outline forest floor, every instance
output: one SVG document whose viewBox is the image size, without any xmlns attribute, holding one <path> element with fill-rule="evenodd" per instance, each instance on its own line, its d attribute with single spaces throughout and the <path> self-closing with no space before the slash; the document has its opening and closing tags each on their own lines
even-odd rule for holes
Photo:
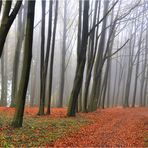
<svg viewBox="0 0 148 148">
<path fill-rule="evenodd" d="M 66 118 L 66 108 L 56 109 L 58 108 L 53 108 L 50 116 L 46 116 L 40 117 L 36 115 L 38 108 L 25 108 L 25 114 L 24 123 L 22 128 L 16 129 L 11 128 L 10 124 L 13 116 L 14 110 L 13 108 L 0 107 L 0 147 L 16 147 L 43 146 L 68 147 L 66 146 L 73 147 L 83 147 L 87 146 L 96 147 L 100 146 L 103 147 L 148 147 L 148 108 L 129 108 L 125 109 L 121 108 L 114 108 L 110 109 L 98 110 L 92 113 L 78 113 L 76 117 Z"/>
</svg>

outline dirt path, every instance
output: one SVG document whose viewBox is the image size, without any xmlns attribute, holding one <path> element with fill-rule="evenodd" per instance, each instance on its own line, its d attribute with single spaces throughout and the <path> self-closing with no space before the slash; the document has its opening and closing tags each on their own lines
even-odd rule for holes
<svg viewBox="0 0 148 148">
<path fill-rule="evenodd" d="M 113 147 L 123 147 L 127 146 L 134 147 L 132 146 L 140 147 L 144 147 L 144 139 L 146 140 L 148 137 L 148 108 L 135 108 L 129 109 L 115 108 L 117 109 L 112 109 L 98 110 L 97 112 L 86 114 L 80 114 L 80 116 L 84 116 L 84 117 L 89 119 L 93 121 L 92 122 L 91 124 L 84 127 L 77 131 L 57 140 L 54 144 L 54 146 L 82 146 L 82 147 L 86 146 L 90 146 L 94 147 L 101 146 L 106 147 L 104 146 Z"/>
</svg>

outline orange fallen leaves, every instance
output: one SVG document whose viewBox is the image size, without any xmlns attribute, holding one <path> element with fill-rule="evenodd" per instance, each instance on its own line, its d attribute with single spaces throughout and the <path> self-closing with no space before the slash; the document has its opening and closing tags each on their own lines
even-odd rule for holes
<svg viewBox="0 0 148 148">
<path fill-rule="evenodd" d="M 73 147 L 79 146 L 80 147 L 89 147 L 87 146 L 96 147 L 144 147 L 144 133 L 148 133 L 148 108 L 136 108 L 128 109 L 115 108 L 111 109 L 99 110 L 97 112 L 86 114 L 81 114 L 81 117 L 82 116 L 89 119 L 93 121 L 93 123 L 84 127 L 83 127 L 77 132 L 72 133 L 69 135 L 65 137 L 58 139 L 54 144 L 55 147 L 63 146 L 66 147 L 68 146 Z"/>
<path fill-rule="evenodd" d="M 91 113 L 79 113 L 78 116 L 79 117 L 86 119 L 90 121 L 90 123 L 86 125 L 83 125 L 79 130 L 75 131 L 72 129 L 57 140 L 53 141 L 52 146 L 58 147 L 92 147 L 144 147 L 145 145 L 145 141 L 147 141 L 148 143 L 148 108 L 129 108 L 125 109 L 121 108 L 111 108 L 113 109 L 109 109 L 99 110 L 95 112 Z M 25 108 L 25 116 L 29 116 L 37 118 L 41 118 L 54 119 L 65 118 L 66 114 L 66 108 L 53 108 L 51 111 L 51 115 L 45 116 L 40 117 L 36 115 L 38 111 L 38 107 L 35 107 L 31 108 Z M 14 113 L 14 108 L 0 107 L 0 114 L 2 114 L 6 111 L 10 115 Z M 36 130 L 35 135 L 36 133 L 37 135 L 40 130 Z M 47 145 L 47 147 L 51 145 Z M 2 130 L 1 128 L 0 131 Z"/>
</svg>

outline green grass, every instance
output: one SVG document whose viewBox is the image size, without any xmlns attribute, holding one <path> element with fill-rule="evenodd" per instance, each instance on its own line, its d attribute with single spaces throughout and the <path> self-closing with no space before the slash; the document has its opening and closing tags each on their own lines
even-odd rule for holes
<svg viewBox="0 0 148 148">
<path fill-rule="evenodd" d="M 23 147 L 28 147 L 47 146 L 51 146 L 54 141 L 59 138 L 72 131 L 78 130 L 80 127 L 85 125 L 89 123 L 90 122 L 85 119 L 80 118 L 82 117 L 70 118 L 62 118 L 52 119 L 48 117 L 25 117 L 24 119 L 24 123 L 22 128 L 15 129 L 11 128 L 10 124 L 11 122 L 11 117 L 5 114 L 0 114 L 0 147 L 18 147 L 22 146 Z"/>
</svg>

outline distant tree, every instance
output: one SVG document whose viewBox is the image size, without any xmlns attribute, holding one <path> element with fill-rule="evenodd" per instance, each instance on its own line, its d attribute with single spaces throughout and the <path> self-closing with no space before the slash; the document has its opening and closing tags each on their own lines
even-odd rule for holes
<svg viewBox="0 0 148 148">
<path fill-rule="evenodd" d="M 31 0 L 33 1 L 28 1 L 28 6 L 27 19 L 27 23 L 25 33 L 26 34 L 25 39 L 23 51 L 24 52 L 23 63 L 23 67 L 21 73 L 21 80 L 19 85 L 18 94 L 17 92 L 16 108 L 14 116 L 12 123 L 12 126 L 16 128 L 19 127 L 21 127 L 23 122 L 24 109 L 25 105 L 26 95 L 29 79 L 31 63 L 32 56 L 32 52 L 33 34 L 34 17 L 35 11 L 35 0 Z"/>
<path fill-rule="evenodd" d="M 145 61 L 143 62 L 145 62 L 144 66 L 144 70 L 145 74 L 144 76 L 145 84 L 144 89 L 142 102 L 142 106 L 146 106 L 147 93 L 148 83 L 148 78 L 147 80 L 148 76 L 148 70 L 147 66 L 148 62 L 148 55 L 147 57 L 148 51 L 148 29 L 146 29 L 146 34 L 145 47 Z M 148 25 L 148 19 L 146 24 Z"/>
<path fill-rule="evenodd" d="M 62 44 L 61 59 L 60 74 L 60 79 L 59 94 L 58 105 L 56 106 L 61 107 L 63 106 L 63 97 L 64 93 L 65 77 L 65 63 L 66 47 L 66 39 L 67 33 L 66 35 L 67 30 L 66 25 L 67 27 L 67 0 L 65 0 L 64 3 L 64 11 L 63 26 L 63 37 L 62 41 L 63 39 Z"/>
<path fill-rule="evenodd" d="M 1 95 L 0 106 L 7 106 L 7 78 L 8 74 L 7 73 L 7 58 L 8 44 L 8 38 L 5 45 L 5 52 L 3 52 L 1 60 Z"/>
<path fill-rule="evenodd" d="M 25 1 L 24 6 L 20 8 L 20 10 L 18 14 L 18 25 L 17 40 L 15 52 L 13 64 L 13 68 L 12 81 L 12 87 L 11 98 L 11 102 L 10 106 L 12 107 L 16 106 L 15 105 L 16 98 L 15 98 L 17 94 L 18 84 L 18 76 L 19 62 L 21 50 L 24 38 L 24 34 L 26 21 L 27 15 L 27 1 Z"/>
<path fill-rule="evenodd" d="M 133 61 L 133 57 L 135 45 L 136 35 L 136 24 L 135 27 L 135 32 L 133 36 L 133 43 L 132 40 L 130 40 L 129 45 L 129 53 L 128 66 L 127 77 L 125 91 L 125 99 L 123 100 L 129 100 L 129 96 L 131 83 L 132 76 L 134 63 Z M 131 30 L 133 30 L 134 23 L 133 25 L 132 23 L 132 27 Z M 127 103 L 127 107 L 128 105 L 128 101 L 126 101 Z"/>
<path fill-rule="evenodd" d="M 137 89 L 138 85 L 137 87 L 138 80 L 138 76 L 140 61 L 140 54 L 142 43 L 143 28 L 144 27 L 143 24 L 144 26 L 143 22 L 141 25 L 140 34 L 138 42 L 138 46 L 137 57 L 136 55 L 137 60 L 136 63 L 137 61 L 136 66 L 135 78 L 134 83 L 135 83 L 134 86 L 133 99 L 132 103 L 132 107 L 136 106 L 135 105 L 136 99 Z M 126 98 L 124 105 L 124 107 L 128 107 L 129 105 L 128 101 Z M 142 17 L 142 23 L 144 19 L 144 13 Z"/>
</svg>

